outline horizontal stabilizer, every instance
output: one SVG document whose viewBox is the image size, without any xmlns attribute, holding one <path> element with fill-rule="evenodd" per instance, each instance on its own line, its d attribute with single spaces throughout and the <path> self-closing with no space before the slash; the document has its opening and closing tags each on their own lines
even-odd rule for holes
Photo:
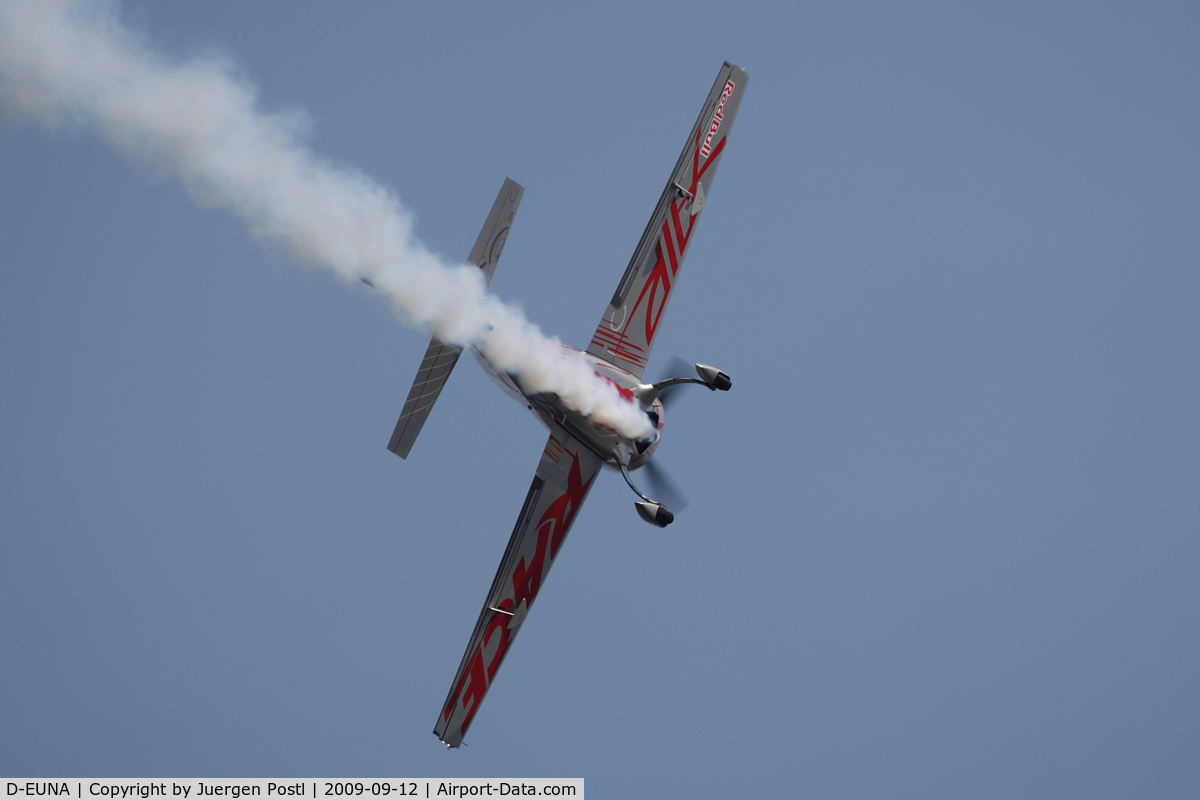
<svg viewBox="0 0 1200 800">
<path fill-rule="evenodd" d="M 461 348 L 446 344 L 434 337 L 430 342 L 387 448 L 402 458 L 406 458 L 413 444 L 461 353 Z"/>
<path fill-rule="evenodd" d="M 445 343 L 434 337 L 430 342 L 387 448 L 402 458 L 406 458 L 461 353 L 461 348 Z M 467 260 L 482 270 L 489 285 L 523 193 L 523 187 L 507 177 Z"/>
</svg>

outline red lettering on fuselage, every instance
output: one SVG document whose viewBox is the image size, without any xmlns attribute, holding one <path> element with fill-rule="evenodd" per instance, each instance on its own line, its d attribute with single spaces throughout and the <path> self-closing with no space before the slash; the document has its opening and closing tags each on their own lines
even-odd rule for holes
<svg viewBox="0 0 1200 800">
<path fill-rule="evenodd" d="M 634 394 L 632 390 L 623 387 L 611 378 L 597 371 L 593 371 L 595 375 L 604 379 L 615 388 L 623 399 L 631 403 L 635 400 Z"/>
</svg>

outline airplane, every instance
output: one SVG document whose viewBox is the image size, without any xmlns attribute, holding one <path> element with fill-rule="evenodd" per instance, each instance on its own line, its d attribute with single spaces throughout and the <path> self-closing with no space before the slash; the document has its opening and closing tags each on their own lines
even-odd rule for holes
<svg viewBox="0 0 1200 800">
<path fill-rule="evenodd" d="M 724 62 L 646 228 L 586 351 L 571 350 L 647 414 L 654 428 L 645 438 L 630 438 L 566 406 L 556 395 L 526 391 L 515 377 L 491 364 L 481 352 L 474 350 L 478 362 L 503 390 L 528 408 L 550 431 L 532 482 L 433 733 L 450 749 L 460 744 L 553 563 L 578 512 L 601 468 L 619 471 L 639 499 L 634 505 L 640 518 L 661 528 L 671 523 L 675 515 L 663 504 L 638 490 L 629 474 L 648 464 L 661 439 L 665 416 L 663 398 L 675 387 L 691 383 L 726 392 L 731 386 L 730 376 L 713 366 L 695 364 L 698 377 L 678 376 L 647 384 L 640 380 L 697 221 L 702 210 L 749 76 L 743 68 Z M 405 459 L 460 355 L 462 349 L 432 338 L 387 447 Z M 516 182 L 506 179 L 468 258 L 490 282 L 524 191 Z"/>
</svg>

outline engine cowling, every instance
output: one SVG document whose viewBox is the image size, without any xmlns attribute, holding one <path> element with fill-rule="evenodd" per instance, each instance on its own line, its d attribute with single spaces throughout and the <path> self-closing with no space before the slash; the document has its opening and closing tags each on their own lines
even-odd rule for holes
<svg viewBox="0 0 1200 800">
<path fill-rule="evenodd" d="M 631 471 L 638 469 L 647 463 L 661 441 L 661 433 L 665 423 L 665 409 L 661 400 L 656 398 L 648 411 L 648 415 L 656 428 L 650 439 L 637 443 L 627 465 Z"/>
</svg>

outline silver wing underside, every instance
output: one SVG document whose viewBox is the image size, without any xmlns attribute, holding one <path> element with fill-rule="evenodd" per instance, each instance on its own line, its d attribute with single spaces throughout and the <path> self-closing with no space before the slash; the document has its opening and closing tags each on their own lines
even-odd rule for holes
<svg viewBox="0 0 1200 800">
<path fill-rule="evenodd" d="M 552 429 L 505 551 L 434 730 L 439 739 L 451 747 L 458 747 L 559 552 L 565 538 L 602 465 L 601 458 L 556 424 Z"/>
<path fill-rule="evenodd" d="M 672 173 L 612 299 L 586 351 L 640 378 L 644 369 L 668 300 L 677 282 L 684 257 L 709 190 L 748 79 L 746 71 L 726 61 L 721 69 Z"/>
</svg>

